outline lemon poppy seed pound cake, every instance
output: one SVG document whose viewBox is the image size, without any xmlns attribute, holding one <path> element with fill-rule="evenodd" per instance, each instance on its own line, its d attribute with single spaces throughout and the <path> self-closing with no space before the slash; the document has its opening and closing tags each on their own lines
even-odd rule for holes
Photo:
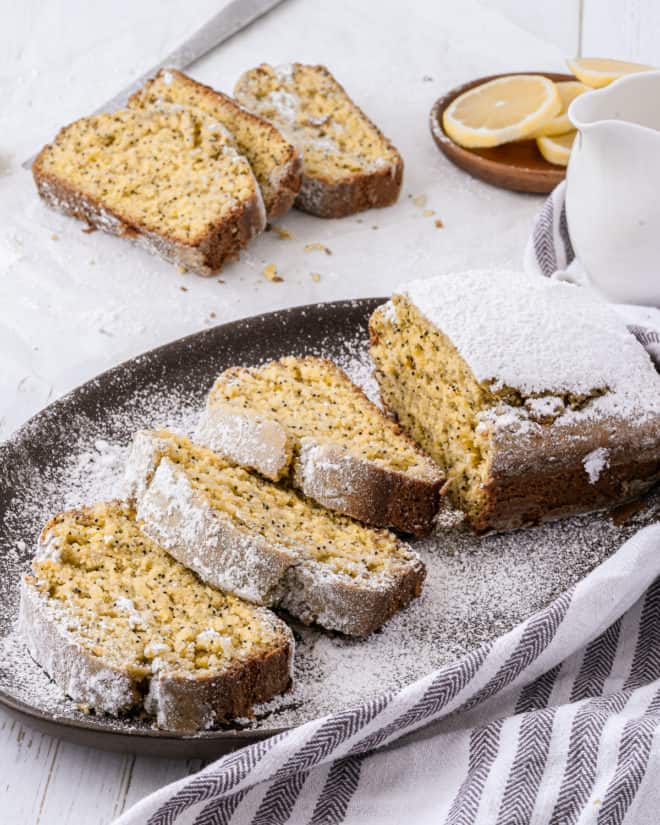
<svg viewBox="0 0 660 825">
<path fill-rule="evenodd" d="M 286 357 L 257 368 L 230 368 L 220 375 L 211 390 L 195 436 L 196 441 L 240 464 L 254 469 L 274 481 L 287 477 L 306 495 L 328 508 L 377 526 L 388 526 L 417 535 L 428 534 L 432 529 L 439 505 L 439 490 L 445 480 L 439 467 L 402 433 L 400 427 L 373 404 L 339 367 L 327 359 Z"/>
<path fill-rule="evenodd" d="M 184 731 L 212 728 L 233 717 L 249 714 L 252 706 L 286 690 L 290 684 L 294 641 L 289 628 L 271 612 L 206 585 L 140 531 L 131 504 L 110 502 L 59 513 L 44 527 L 30 573 L 23 578 L 18 625 L 32 656 L 67 695 L 88 709 L 114 715 L 147 712 L 161 728 Z"/>
<path fill-rule="evenodd" d="M 371 351 L 384 405 L 395 414 L 405 430 L 446 470 L 449 500 L 464 511 L 476 531 L 507 530 L 551 518 L 605 508 L 638 496 L 660 478 L 660 377 L 643 347 L 638 343 L 614 309 L 584 288 L 514 272 L 474 271 L 416 281 L 396 289 L 391 301 L 376 310 L 370 321 Z"/>
<path fill-rule="evenodd" d="M 181 436 L 167 431 L 142 431 L 135 436 L 127 462 L 126 478 L 131 495 L 137 500 L 137 515 L 143 530 L 182 563 L 196 572 L 204 581 L 259 604 L 281 607 L 305 623 L 314 623 L 349 635 L 364 636 L 377 628 L 420 593 L 425 574 L 424 564 L 409 547 L 387 531 L 368 528 L 342 515 L 336 515 L 287 487 L 276 485 Z"/>
<path fill-rule="evenodd" d="M 163 69 L 139 91 L 130 98 L 128 107 L 142 110 L 159 109 L 172 105 L 183 107 L 199 112 L 224 125 L 232 135 L 238 150 L 249 162 L 261 189 L 268 219 L 273 220 L 289 210 L 301 186 L 302 174 L 302 160 L 296 147 L 286 139 L 275 126 L 257 115 L 247 111 L 230 97 L 212 89 L 173 69 Z"/>
<path fill-rule="evenodd" d="M 374 207 L 382 207 L 392 205 L 399 196 L 403 173 L 403 162 L 400 154 L 350 98 L 326 67 L 294 63 L 289 65 L 274 67 L 264 64 L 243 74 L 234 88 L 235 97 L 248 109 L 275 123 L 302 153 L 304 166 L 302 186 L 295 205 L 302 210 L 321 217 L 341 217 Z"/>
<path fill-rule="evenodd" d="M 206 276 L 218 271 L 225 261 L 236 259 L 252 237 L 265 228 L 266 218 L 261 191 L 248 161 L 238 153 L 232 137 L 222 124 L 196 110 L 172 106 L 166 109 L 145 111 L 125 110 L 83 118 L 62 129 L 51 144 L 44 147 L 31 167 L 39 194 L 49 206 L 114 235 L 125 237 L 172 263 Z"/>
</svg>

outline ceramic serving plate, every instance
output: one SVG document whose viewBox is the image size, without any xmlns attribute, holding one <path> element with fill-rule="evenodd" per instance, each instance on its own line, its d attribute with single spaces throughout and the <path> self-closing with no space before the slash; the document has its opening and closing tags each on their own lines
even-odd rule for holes
<svg viewBox="0 0 660 825">
<path fill-rule="evenodd" d="M 381 298 L 294 308 L 216 327 L 167 345 L 108 371 L 43 410 L 0 447 L 0 702 L 32 727 L 83 744 L 109 749 L 185 757 L 212 757 L 305 721 L 346 708 L 385 690 L 396 690 L 505 632 L 590 572 L 645 522 L 643 511 L 623 526 L 605 514 L 585 516 L 503 536 L 478 538 L 448 517 L 434 536 L 414 543 L 429 571 L 422 596 L 367 640 L 354 640 L 292 623 L 297 642 L 294 686 L 288 693 L 256 708 L 254 718 L 237 720 L 231 727 L 184 736 L 155 729 L 149 720 L 86 715 L 54 685 L 29 656 L 15 630 L 19 578 L 28 567 L 38 533 L 49 516 L 63 508 L 114 496 L 130 436 L 137 428 L 164 425 L 190 431 L 216 374 L 231 365 L 255 365 L 283 355 L 319 355 L 335 359 L 372 397 L 376 395 L 368 360 L 367 320 Z"/>
<path fill-rule="evenodd" d="M 475 177 L 500 188 L 532 193 L 548 193 L 565 178 L 566 168 L 545 161 L 534 140 L 521 140 L 490 148 L 469 149 L 459 146 L 445 132 L 442 123 L 443 113 L 459 95 L 486 82 L 514 74 L 539 74 L 556 82 L 576 79 L 573 75 L 542 72 L 516 72 L 488 76 L 476 79 L 451 90 L 436 101 L 430 112 L 430 127 L 433 138 L 439 149 L 454 163 Z"/>
</svg>

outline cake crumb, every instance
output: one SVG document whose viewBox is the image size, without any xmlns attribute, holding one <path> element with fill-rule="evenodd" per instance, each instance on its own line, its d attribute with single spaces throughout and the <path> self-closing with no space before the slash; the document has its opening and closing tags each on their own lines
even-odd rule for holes
<svg viewBox="0 0 660 825">
<path fill-rule="evenodd" d="M 325 252 L 326 255 L 331 255 L 332 251 L 329 248 L 318 242 L 310 243 L 305 245 L 305 251 L 307 252 L 317 250 Z"/>
<path fill-rule="evenodd" d="M 186 273 L 188 271 L 186 267 L 182 265 L 178 265 L 177 267 L 177 271 L 182 274 Z"/>
<path fill-rule="evenodd" d="M 269 281 L 274 282 L 281 282 L 285 279 L 278 275 L 276 265 L 273 263 L 269 263 L 263 270 L 263 274 Z"/>
<path fill-rule="evenodd" d="M 278 235 L 279 239 L 286 240 L 293 240 L 294 238 L 293 234 L 285 228 L 278 225 L 273 224 L 270 228 Z"/>
<path fill-rule="evenodd" d="M 427 197 L 424 193 L 416 196 L 412 197 L 412 201 L 416 206 L 421 207 L 425 207 L 427 203 Z"/>
<path fill-rule="evenodd" d="M 443 228 L 444 226 L 444 224 L 442 220 L 440 219 L 436 219 L 434 222 L 436 228 Z"/>
<path fill-rule="evenodd" d="M 321 278 L 321 276 L 319 273 L 313 272 L 311 275 L 312 280 L 316 283 L 320 282 Z"/>
<path fill-rule="evenodd" d="M 435 211 L 431 209 L 425 209 L 423 212 L 423 216 L 426 217 L 430 217 L 434 215 L 435 213 Z"/>
<path fill-rule="evenodd" d="M 55 241 L 59 240 L 59 236 L 55 233 L 52 233 L 51 236 L 51 240 Z"/>
<path fill-rule="evenodd" d="M 225 284 L 226 283 L 223 279 L 219 279 L 218 278 L 217 283 L 221 284 Z"/>
<path fill-rule="evenodd" d="M 216 317 L 216 313 L 212 311 L 213 312 L 210 312 L 208 317 L 211 319 L 215 319 Z"/>
<path fill-rule="evenodd" d="M 181 291 L 186 292 L 188 291 L 188 287 L 182 285 L 178 287 Z"/>
<path fill-rule="evenodd" d="M 379 228 L 379 226 L 377 225 L 372 225 L 372 230 L 378 230 Z"/>
</svg>

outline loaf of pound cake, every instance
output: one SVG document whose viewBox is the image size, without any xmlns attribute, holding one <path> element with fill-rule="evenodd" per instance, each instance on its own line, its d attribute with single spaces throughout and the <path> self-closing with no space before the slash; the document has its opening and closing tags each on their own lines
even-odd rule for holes
<svg viewBox="0 0 660 825">
<path fill-rule="evenodd" d="M 273 122 L 302 151 L 304 168 L 302 186 L 295 205 L 302 210 L 321 217 L 334 218 L 341 217 L 374 207 L 390 206 L 398 199 L 402 182 L 403 162 L 398 151 L 355 104 L 325 66 L 294 64 L 274 67 L 264 64 L 243 74 L 235 85 L 234 96 L 248 109 Z"/>
<path fill-rule="evenodd" d="M 314 623 L 349 635 L 364 636 L 381 626 L 385 621 L 419 595 L 425 575 L 424 565 L 412 550 L 388 531 L 368 528 L 346 517 L 329 511 L 282 485 L 276 485 L 181 436 L 165 431 L 142 431 L 135 436 L 126 468 L 126 477 L 142 529 L 177 559 L 198 574 L 203 581 L 258 604 L 281 607 L 305 623 Z"/>
<path fill-rule="evenodd" d="M 115 715 L 137 712 L 153 716 L 158 727 L 181 732 L 212 728 L 234 717 L 249 714 L 252 706 L 286 690 L 290 685 L 294 641 L 290 629 L 268 609 L 255 606 L 203 583 L 191 571 L 182 566 L 139 529 L 131 504 L 110 502 L 61 513 L 51 519 L 42 532 L 31 572 L 23 578 L 18 626 L 32 656 L 65 693 L 88 710 Z"/>
<path fill-rule="evenodd" d="M 233 138 L 223 125 L 201 110 L 171 104 L 145 111 L 130 109 L 83 118 L 62 129 L 51 144 L 44 147 L 31 167 L 39 194 L 48 205 L 106 232 L 127 238 L 150 251 L 183 268 L 205 275 L 216 273 L 226 261 L 236 259 L 252 237 L 266 227 L 266 217 L 262 193 L 248 160 L 238 152 Z"/>
<path fill-rule="evenodd" d="M 194 440 L 244 466 L 254 469 L 273 481 L 287 477 L 306 495 L 328 508 L 376 526 L 387 526 L 416 535 L 426 535 L 432 530 L 439 503 L 439 491 L 444 481 L 441 471 L 400 429 L 396 423 L 375 406 L 341 369 L 329 360 L 312 357 L 302 358 L 286 357 L 257 368 L 231 368 L 221 374 L 211 389 Z"/>
<path fill-rule="evenodd" d="M 238 150 L 249 162 L 261 189 L 268 219 L 273 220 L 289 210 L 300 189 L 302 178 L 302 159 L 297 149 L 274 125 L 255 114 L 247 111 L 231 98 L 200 83 L 174 69 L 163 69 L 139 91 L 131 97 L 128 104 L 129 108 L 144 110 L 162 109 L 174 105 L 198 112 L 223 125 L 230 132 Z"/>
<path fill-rule="evenodd" d="M 536 524 L 546 519 L 610 507 L 639 496 L 660 478 L 660 378 L 643 346 L 630 334 L 615 309 L 584 288 L 514 272 L 474 271 L 415 281 L 396 290 L 391 301 L 376 310 L 370 321 L 371 351 L 384 405 L 396 415 L 403 428 L 446 470 L 450 500 L 463 511 L 476 531 L 498 531 Z"/>
</svg>

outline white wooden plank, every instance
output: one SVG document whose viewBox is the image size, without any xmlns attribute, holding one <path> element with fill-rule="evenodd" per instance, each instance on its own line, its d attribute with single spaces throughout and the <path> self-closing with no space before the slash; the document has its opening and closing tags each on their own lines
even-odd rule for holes
<svg viewBox="0 0 660 825">
<path fill-rule="evenodd" d="M 2 821 L 9 823 L 35 823 L 39 821 L 40 805 L 52 782 L 54 768 L 59 751 L 59 744 L 56 740 L 27 728 L 4 711 L 0 710 L 0 788 L 0 808 Z"/>
<path fill-rule="evenodd" d="M 660 4 L 655 0 L 584 0 L 581 52 L 584 56 L 609 57 L 660 66 L 660 40 L 657 35 L 660 30 Z"/>
<path fill-rule="evenodd" d="M 182 760 L 160 759 L 138 756 L 134 763 L 130 780 L 126 788 L 126 792 L 119 802 L 119 807 L 116 815 L 129 808 L 141 799 L 160 788 L 183 777 L 199 771 L 205 763 L 200 759 Z"/>
<path fill-rule="evenodd" d="M 125 794 L 126 784 L 129 780 L 133 757 L 128 755 L 105 752 L 61 741 L 51 776 L 51 781 L 40 804 L 39 818 L 34 825 L 50 825 L 54 823 L 85 823 L 89 825 L 107 825 L 114 817 Z"/>
<path fill-rule="evenodd" d="M 179 760 L 111 753 L 77 746 L 36 732 L 0 710 L 0 809 L 2 822 L 47 825 L 54 823 L 105 825 L 148 794 L 182 777 L 198 771 L 205 765 L 201 759 Z"/>
<path fill-rule="evenodd" d="M 581 6 L 580 0 L 536 0 L 530 3 L 526 0 L 481 0 L 482 4 L 498 10 L 513 23 L 542 40 L 557 46 L 569 57 L 578 54 Z"/>
</svg>

